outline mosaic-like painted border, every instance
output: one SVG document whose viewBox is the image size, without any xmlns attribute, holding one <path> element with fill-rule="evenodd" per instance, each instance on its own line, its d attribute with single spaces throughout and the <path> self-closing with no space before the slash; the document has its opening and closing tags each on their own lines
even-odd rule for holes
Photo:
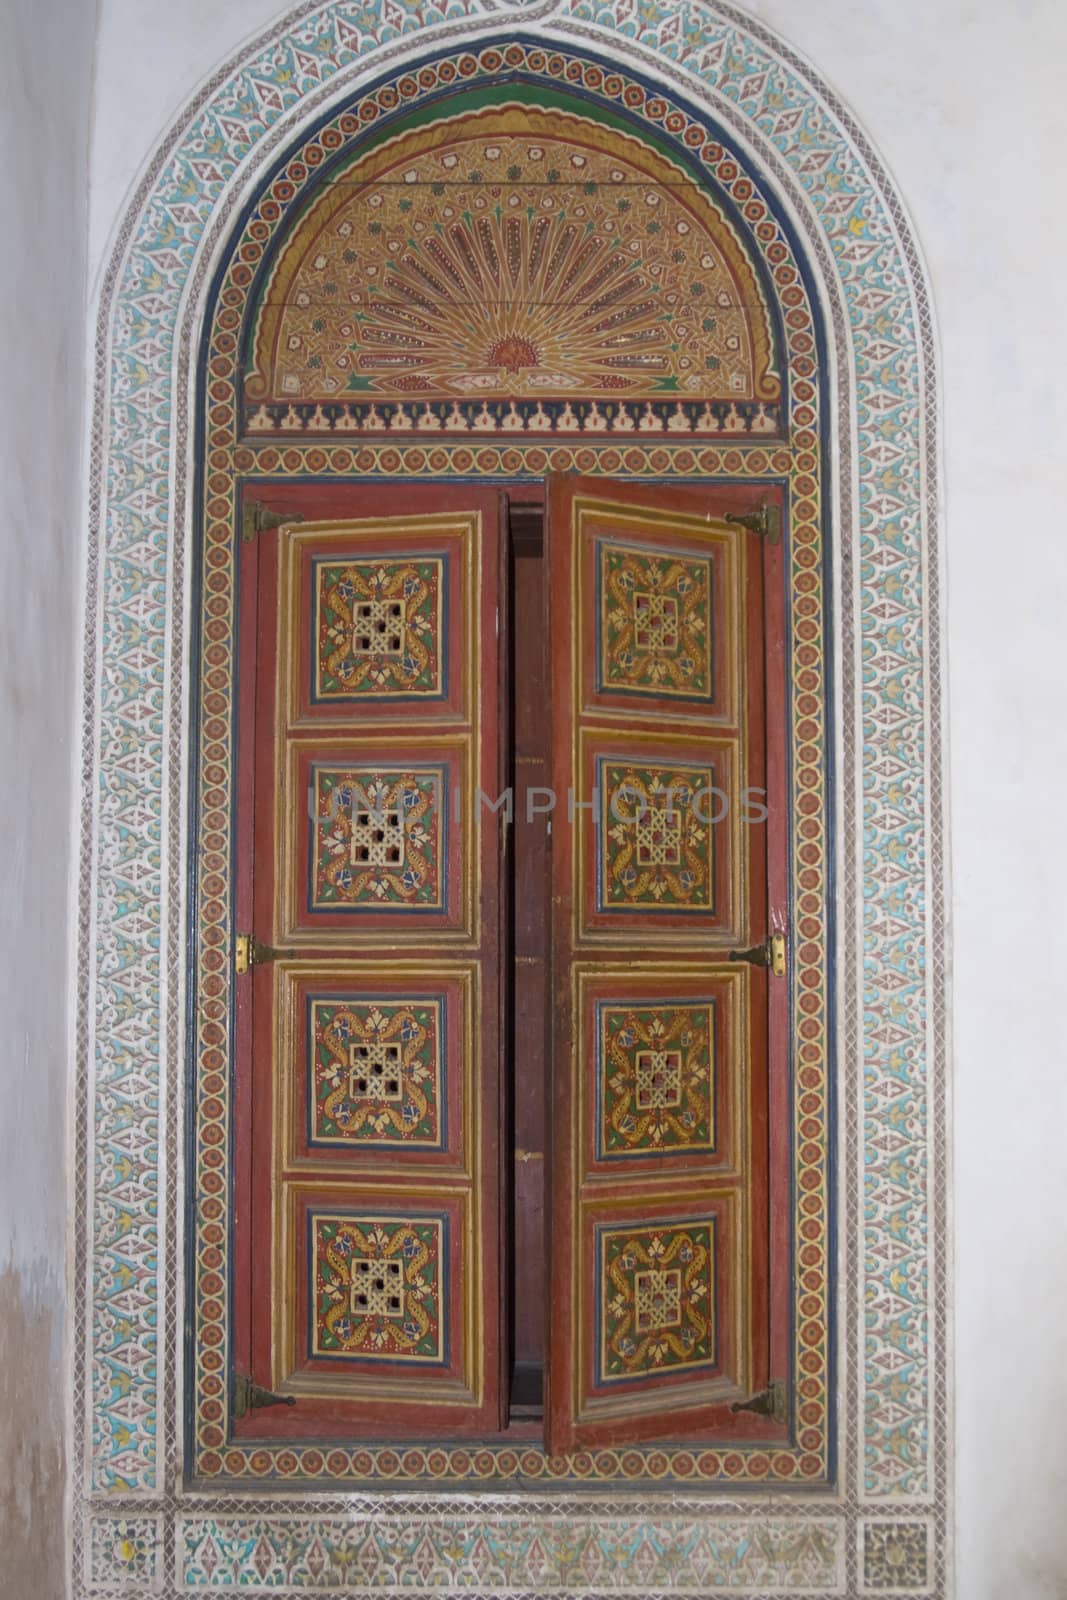
<svg viewBox="0 0 1067 1600">
<path fill-rule="evenodd" d="M 194 1241 L 194 1333 L 189 1359 L 195 1398 L 191 1469 L 197 1478 L 317 1479 L 506 1483 L 516 1478 L 576 1482 L 690 1479 L 707 1483 L 826 1483 L 831 1476 L 829 1174 L 825 748 L 822 622 L 824 612 L 817 325 L 789 233 L 738 152 L 682 105 L 630 75 L 564 50 L 517 41 L 444 55 L 382 82 L 332 116 L 290 153 L 249 209 L 218 273 L 204 355 L 207 390 L 203 438 L 202 639 L 198 857 L 200 878 L 196 1003 L 196 1160 L 189 1201 L 199 1212 Z M 447 1449 L 244 1444 L 227 1427 L 219 1384 L 227 1384 L 227 1308 L 216 1282 L 228 1279 L 228 1199 L 221 1155 L 230 1137 L 227 1096 L 213 1085 L 226 1073 L 226 1053 L 216 1034 L 227 1015 L 229 968 L 218 956 L 232 945 L 227 885 L 232 879 L 229 791 L 236 602 L 234 536 L 242 477 L 236 463 L 246 449 L 241 426 L 240 361 L 258 283 L 288 222 L 366 128 L 380 129 L 461 83 L 473 88 L 519 72 L 580 94 L 590 115 L 600 98 L 661 141 L 668 125 L 677 151 L 744 219 L 742 236 L 779 297 L 787 357 L 790 437 L 788 456 L 793 725 L 791 813 L 797 817 L 791 873 L 807 933 L 794 952 L 793 1028 L 803 1115 L 792 1134 L 796 1195 L 793 1235 L 798 1267 L 792 1376 L 794 1439 L 788 1446 L 765 1449 L 641 1447 L 552 1458 L 540 1449 L 506 1445 Z M 644 475 L 660 476 L 655 446 L 644 442 L 621 452 L 623 473 L 640 458 Z M 452 460 L 458 475 L 480 477 L 478 451 L 459 445 Z M 400 451 L 381 459 L 384 478 L 396 474 Z M 430 448 L 421 475 L 441 475 Z M 442 117 L 462 105 L 451 96 L 442 102 Z"/>
<path fill-rule="evenodd" d="M 307 120 L 381 64 L 442 40 L 508 24 L 509 11 L 472 2 L 356 4 L 305 4 L 224 66 L 161 143 L 128 209 L 102 289 L 92 456 L 86 659 L 76 1227 L 75 1460 L 83 1463 L 86 1503 L 75 1472 L 75 1593 L 112 1593 L 137 1563 L 140 1583 L 184 1593 L 188 1575 L 175 1494 L 180 1466 L 173 1397 L 178 1306 L 174 1241 L 182 906 L 180 703 L 186 492 L 170 461 L 187 459 L 191 336 L 211 252 L 229 227 L 237 184 L 266 166 L 296 112 Z M 800 219 L 834 316 L 841 447 L 838 652 L 846 716 L 862 710 L 863 749 L 846 720 L 841 746 L 844 833 L 839 884 L 846 921 L 864 904 L 864 1037 L 852 1012 L 853 948 L 843 943 L 838 1027 L 846 1068 L 866 1054 L 867 1122 L 861 1130 L 854 1075 L 842 1077 L 846 1254 L 842 1497 L 832 1511 L 855 1528 L 834 1571 L 802 1575 L 798 1541 L 756 1585 L 765 1596 L 885 1590 L 860 1538 L 878 1504 L 929 1533 L 926 1593 L 944 1594 L 949 1527 L 946 1512 L 944 1095 L 939 640 L 933 332 L 923 270 L 893 185 L 846 107 L 782 41 L 729 4 L 578 3 L 529 5 L 522 20 L 548 37 L 581 39 L 714 103 L 719 116 L 751 142 Z M 717 1555 L 703 1585 L 713 1589 L 733 1564 L 711 1504 L 674 1496 L 681 1518 L 643 1523 L 639 1535 L 684 1557 L 686 1531 L 704 1530 Z M 156 1541 L 151 1553 L 91 1559 L 87 1511 L 97 1493 L 123 1502 L 119 1519 Z M 225 1587 L 256 1586 L 255 1538 L 287 1532 L 276 1502 L 228 1499 L 245 1530 Z M 572 1594 L 619 1592 L 617 1551 L 599 1577 L 567 1566 L 539 1570 L 537 1589 Z M 738 1522 L 741 1538 L 755 1538 L 775 1513 L 795 1542 L 828 1508 L 778 1499 Z M 473 1593 L 484 1587 L 434 1501 L 428 1531 Z M 850 803 L 861 759 L 867 852 L 861 877 Z M 604 1507 L 588 1502 L 569 1520 L 573 1543 L 604 1519 Z M 189 1514 L 221 1532 L 219 1498 L 186 1497 Z M 676 1566 L 642 1582 L 649 1597 L 685 1586 Z M 542 1497 L 520 1507 L 533 1517 L 566 1516 L 568 1502 Z M 345 1524 L 389 1505 L 381 1499 L 350 1503 Z M 302 1512 L 320 1527 L 330 1507 L 301 1498 Z M 509 1537 L 498 1496 L 483 1513 Z M 858 696 L 854 642 L 862 647 L 865 684 Z M 552 453 L 553 466 L 573 461 L 572 446 Z M 294 1572 L 285 1582 L 293 1595 L 308 1586 Z M 853 584 L 862 615 L 852 633 Z M 532 1592 L 525 1574 L 511 1593 Z"/>
</svg>

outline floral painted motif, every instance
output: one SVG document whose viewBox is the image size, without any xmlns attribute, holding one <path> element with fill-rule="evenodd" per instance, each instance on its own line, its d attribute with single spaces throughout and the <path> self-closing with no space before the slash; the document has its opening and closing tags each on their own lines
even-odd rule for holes
<svg viewBox="0 0 1067 1600">
<path fill-rule="evenodd" d="M 442 1068 L 442 1002 L 435 1000 L 370 1000 L 316 999 L 311 1002 L 310 1048 L 313 1054 L 313 1142 L 382 1146 L 399 1145 L 439 1148 L 443 1143 Z"/>
<path fill-rule="evenodd" d="M 713 910 L 713 829 L 718 803 L 714 769 L 709 766 L 657 766 L 628 763 L 620 759 L 603 758 L 597 763 L 601 813 L 599 835 L 601 859 L 600 900 L 603 908 L 647 911 L 685 909 L 707 911 Z"/>
<path fill-rule="evenodd" d="M 599 1231 L 599 1282 L 602 1326 L 599 1371 L 600 1383 L 713 1364 L 715 1354 L 714 1293 L 714 1221 L 708 1220 L 624 1229 L 603 1227 Z"/>
<path fill-rule="evenodd" d="M 446 822 L 441 798 L 445 791 L 442 769 L 385 770 L 366 767 L 314 767 L 314 794 L 312 910 L 376 907 L 435 909 L 442 904 L 443 876 L 441 844 Z"/>
<path fill-rule="evenodd" d="M 711 564 L 709 559 L 660 551 L 654 553 L 602 540 L 597 548 L 600 595 L 599 690 L 710 701 L 712 697 Z"/>
<path fill-rule="evenodd" d="M 615 1593 L 628 1600 L 669 1592 L 704 1600 L 711 1594 L 781 1595 L 783 1573 L 793 1574 L 803 1596 L 841 1595 L 841 1526 L 825 1515 L 802 1523 L 762 1511 L 755 1519 L 672 1511 L 666 1505 L 648 1506 L 563 1512 L 555 1500 L 550 1514 L 539 1505 L 504 1514 L 491 1502 L 487 1511 L 447 1502 L 431 1522 L 399 1502 L 385 1515 L 355 1515 L 319 1508 L 311 1515 L 282 1507 L 267 1515 L 253 1511 L 185 1514 L 178 1527 L 185 1590 L 233 1592 L 237 1580 L 254 1592 L 343 1596 L 468 1594 L 479 1600 L 502 1596 L 570 1596 L 583 1600 Z"/>
<path fill-rule="evenodd" d="M 383 1216 L 359 1217 L 328 1216 L 312 1213 L 314 1310 L 313 1354 L 376 1361 L 437 1362 L 443 1358 L 443 1293 L 445 1220 L 441 1219 L 408 1219 Z"/>
<path fill-rule="evenodd" d="M 710 1002 L 637 1006 L 601 1005 L 598 1009 L 600 1104 L 598 1123 L 599 1150 L 602 1156 L 714 1150 L 714 1005 Z"/>
<path fill-rule="evenodd" d="M 412 560 L 316 561 L 314 585 L 317 602 L 317 639 L 315 696 L 319 701 L 340 702 L 351 700 L 440 696 L 442 689 L 442 639 L 443 559 L 422 557 Z"/>
</svg>

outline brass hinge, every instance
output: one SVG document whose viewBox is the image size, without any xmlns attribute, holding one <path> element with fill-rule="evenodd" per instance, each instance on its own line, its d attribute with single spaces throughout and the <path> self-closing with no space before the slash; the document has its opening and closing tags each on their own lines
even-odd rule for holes
<svg viewBox="0 0 1067 1600">
<path fill-rule="evenodd" d="M 727 514 L 725 521 L 742 526 L 766 538 L 768 543 L 777 545 L 781 538 L 781 513 L 778 504 L 766 499 L 761 504 L 757 513 Z"/>
<path fill-rule="evenodd" d="M 259 502 L 247 500 L 242 507 L 242 537 L 245 542 L 251 542 L 257 534 L 292 523 L 299 523 L 304 519 L 298 514 L 273 512 Z"/>
<path fill-rule="evenodd" d="M 280 1395 L 255 1384 L 249 1375 L 235 1372 L 233 1391 L 233 1417 L 242 1419 L 251 1409 L 280 1405 L 292 1406 L 296 1404 L 296 1397 L 292 1395 Z"/>
<path fill-rule="evenodd" d="M 234 967 L 237 975 L 244 975 L 253 965 L 265 964 L 281 959 L 292 959 L 295 953 L 292 949 L 274 948 L 259 942 L 250 934 L 238 933 L 235 940 L 234 955 Z"/>
<path fill-rule="evenodd" d="M 730 951 L 727 958 L 731 961 L 744 962 L 770 969 L 774 976 L 781 977 L 785 975 L 787 954 L 786 935 L 781 931 L 775 931 L 760 945 L 747 949 Z"/>
<path fill-rule="evenodd" d="M 736 1413 L 747 1411 L 760 1415 L 772 1416 L 775 1422 L 783 1425 L 788 1422 L 788 1394 L 786 1382 L 773 1379 L 768 1388 L 744 1401 L 732 1403 L 731 1412 Z"/>
</svg>

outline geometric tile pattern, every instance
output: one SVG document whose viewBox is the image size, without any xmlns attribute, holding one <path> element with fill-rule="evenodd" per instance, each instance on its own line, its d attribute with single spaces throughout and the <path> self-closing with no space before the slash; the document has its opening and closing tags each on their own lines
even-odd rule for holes
<svg viewBox="0 0 1067 1600">
<path fill-rule="evenodd" d="M 162 1576 L 162 1519 L 155 1516 L 101 1517 L 93 1518 L 90 1531 L 90 1580 L 93 1584 L 121 1591 L 128 1589 L 143 1595 L 158 1590 Z"/>
<path fill-rule="evenodd" d="M 603 909 L 645 912 L 652 910 L 713 910 L 713 819 L 719 815 L 722 794 L 716 788 L 716 770 L 710 766 L 680 768 L 626 763 L 619 759 L 599 758 L 597 783 L 602 811 L 598 833 L 600 898 Z"/>
<path fill-rule="evenodd" d="M 892 1590 L 905 1593 L 925 1589 L 928 1581 L 928 1525 L 923 1522 L 871 1522 L 863 1526 L 863 1579 L 865 1588 L 872 1591 Z"/>
<path fill-rule="evenodd" d="M 440 799 L 445 792 L 444 769 L 389 770 L 366 767 L 333 768 L 314 765 L 314 870 L 310 910 L 374 907 L 430 909 L 441 905 L 443 869 L 440 850 L 443 818 Z"/>
<path fill-rule="evenodd" d="M 279 121 L 303 100 L 374 76 L 387 49 L 444 20 L 434 5 L 333 0 L 274 28 L 211 83 L 185 117 L 131 205 L 102 294 L 86 616 L 107 605 L 103 638 L 92 628 L 87 654 L 79 1049 L 76 1263 L 81 1329 L 76 1339 L 76 1439 L 94 1491 L 120 1497 L 161 1491 L 175 1447 L 168 1406 L 180 1309 L 161 1247 L 161 1205 L 176 1238 L 177 1152 L 160 1139 L 162 1101 L 174 1108 L 181 1071 L 174 1010 L 162 975 L 179 960 L 181 865 L 163 822 L 183 791 L 162 710 L 181 701 L 168 661 L 170 584 L 181 629 L 183 488 L 170 463 L 186 442 L 182 364 L 199 331 L 179 318 L 209 225 L 225 210 L 236 171 L 247 182 Z M 933 1150 L 943 1138 L 939 1056 L 941 1002 L 939 698 L 926 658 L 937 653 L 936 519 L 929 512 L 938 456 L 932 346 L 923 272 L 889 179 L 847 111 L 764 27 L 718 7 L 561 0 L 556 28 L 597 26 L 625 86 L 631 38 L 693 87 L 713 86 L 727 135 L 700 159 L 740 207 L 753 205 L 751 178 L 729 149 L 730 127 L 758 127 L 767 173 L 819 219 L 807 245 L 852 356 L 841 394 L 858 432 L 854 474 L 844 474 L 844 562 L 840 596 L 847 719 L 852 632 L 849 575 L 855 557 L 862 651 L 864 876 L 851 881 L 849 783 L 844 783 L 845 906 L 863 905 L 865 1190 L 847 1260 L 849 1306 L 863 1307 L 864 1357 L 856 1392 L 865 1496 L 883 1502 L 942 1494 L 945 1432 L 940 1312 L 945 1286 Z M 356 1557 L 363 1582 L 454 1588 L 457 1572 L 485 1587 L 643 1587 L 694 1593 L 716 1590 L 842 1592 L 846 1551 L 837 1514 L 799 1506 L 788 1518 L 586 1517 L 437 1516 L 381 1528 L 344 1517 L 200 1513 L 178 1519 L 177 1566 L 190 1586 L 349 1590 Z M 227 472 L 493 475 L 507 479 L 557 470 L 648 476 L 789 474 L 793 493 L 789 570 L 795 622 L 820 615 L 817 354 L 803 325 L 790 334 L 792 448 L 675 447 L 656 414 L 656 436 L 602 445 L 560 436 L 550 449 L 489 443 L 475 456 L 465 441 L 240 445 L 208 464 L 208 494 L 226 496 Z M 333 1476 L 439 1475 L 431 1454 L 397 1464 L 362 1449 L 329 1454 L 317 1469 Z M 793 713 L 801 742 L 821 738 L 818 665 L 803 645 L 794 661 Z M 799 1090 L 815 1122 L 826 1086 L 813 1013 L 798 1007 Z M 819 919 L 820 841 L 809 837 L 794 863 L 803 916 Z M 227 761 L 225 722 L 207 704 L 205 759 Z M 226 1238 L 209 1195 L 200 1251 L 219 1251 Z M 225 308 L 211 359 L 225 363 L 238 316 Z M 208 1044 L 201 1058 L 207 1094 L 225 1090 Z M 451 28 L 480 15 L 478 0 L 451 0 Z M 224 866 L 222 836 L 208 835 L 205 874 Z M 803 1243 L 800 1269 L 819 1276 L 820 1241 Z M 789 244 L 774 239 L 770 270 L 789 272 Z M 473 1468 L 448 1450 L 448 1472 L 463 1482 Z M 736 1475 L 741 1463 L 730 1456 L 700 1474 Z M 544 1458 L 526 1451 L 521 1470 L 543 1478 Z M 854 1516 L 853 1475 L 846 1459 L 844 1513 Z M 621 1454 L 605 1451 L 607 1476 L 627 1473 Z M 220 549 L 232 535 L 232 504 L 219 518 Z M 206 633 L 225 660 L 226 622 Z M 799 1344 L 801 1383 L 818 1391 Z M 520 1454 L 502 1453 L 500 1471 L 515 1472 Z M 161 922 L 164 884 L 170 888 L 171 922 Z M 214 999 L 205 1001 L 205 1026 L 218 1026 Z M 674 116 L 664 87 L 655 114 Z M 636 1450 L 653 1477 L 667 1468 Z"/>
<path fill-rule="evenodd" d="M 716 1345 L 714 1280 L 715 1262 L 715 1227 L 712 1221 L 600 1228 L 597 1263 L 598 1295 L 601 1328 L 598 1381 L 602 1383 L 691 1369 L 714 1362 Z"/>
<path fill-rule="evenodd" d="M 598 577 L 600 600 L 598 661 L 600 689 L 709 701 L 712 695 L 712 642 L 711 560 L 661 551 L 653 553 L 606 541 L 598 541 Z"/>
<path fill-rule="evenodd" d="M 380 1216 L 329 1216 L 313 1212 L 310 1221 L 313 1243 L 313 1355 L 409 1363 L 435 1362 L 441 1360 L 447 1279 L 443 1239 L 448 1233 L 443 1219 L 408 1219 Z"/>
<path fill-rule="evenodd" d="M 715 1149 L 715 1118 L 714 1003 L 708 1001 L 679 1003 L 607 1004 L 598 1005 L 599 1102 L 598 1139 L 600 1156 L 667 1154 L 685 1151 L 707 1151 Z"/>
<path fill-rule="evenodd" d="M 332 703 L 413 696 L 421 698 L 440 695 L 442 684 L 442 628 L 443 560 L 420 558 L 409 559 L 383 558 L 372 561 L 319 560 L 314 563 L 317 628 L 315 699 Z"/>
<path fill-rule="evenodd" d="M 313 1059 L 313 1142 L 370 1147 L 411 1146 L 441 1148 L 443 1129 L 442 1001 L 435 1000 L 355 999 L 336 998 L 310 1000 L 309 1046 Z"/>
</svg>

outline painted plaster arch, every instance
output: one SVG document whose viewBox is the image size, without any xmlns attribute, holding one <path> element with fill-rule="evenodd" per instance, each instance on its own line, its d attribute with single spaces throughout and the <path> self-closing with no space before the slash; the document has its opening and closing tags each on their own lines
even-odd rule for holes
<svg viewBox="0 0 1067 1600">
<path fill-rule="evenodd" d="M 773 180 L 819 272 L 836 365 L 838 592 L 855 603 L 838 614 L 840 681 L 863 719 L 842 743 L 843 817 L 863 793 L 863 836 L 845 827 L 839 865 L 844 900 L 866 908 L 864 1015 L 841 1018 L 845 1139 L 840 1170 L 845 1263 L 841 1493 L 831 1508 L 782 1505 L 781 1530 L 820 1529 L 814 1555 L 825 1588 L 856 1584 L 857 1559 L 875 1583 L 903 1550 L 910 1569 L 940 1583 L 939 1513 L 944 1473 L 942 1196 L 930 1160 L 941 1137 L 937 643 L 932 340 L 923 274 L 892 186 L 846 114 L 781 43 L 728 7 L 588 6 L 411 8 L 388 1 L 379 10 L 338 4 L 302 8 L 219 72 L 160 146 L 124 221 L 102 293 L 94 448 L 92 586 L 89 597 L 83 926 L 78 1263 L 84 1324 L 77 1351 L 86 1489 L 76 1528 L 83 1576 L 102 1583 L 158 1576 L 168 1589 L 178 1581 L 171 1527 L 181 1463 L 175 1402 L 181 1033 L 182 809 L 192 363 L 209 281 L 237 209 L 299 129 L 384 69 L 448 43 L 486 42 L 516 28 L 616 59 L 710 107 Z M 186 1517 L 177 1534 L 189 1581 L 213 1581 L 196 1563 L 206 1534 Z M 530 1582 L 529 1539 L 517 1527 L 507 1553 L 509 1582 Z M 280 1536 L 263 1506 L 245 1507 L 268 1541 Z M 859 1050 L 866 1059 L 866 1123 L 860 1126 Z M 752 1530 L 741 1516 L 732 1532 L 742 1542 Z M 685 1588 L 665 1570 L 656 1587 Z M 218 1522 L 215 1506 L 200 1509 L 200 1523 Z"/>
</svg>

